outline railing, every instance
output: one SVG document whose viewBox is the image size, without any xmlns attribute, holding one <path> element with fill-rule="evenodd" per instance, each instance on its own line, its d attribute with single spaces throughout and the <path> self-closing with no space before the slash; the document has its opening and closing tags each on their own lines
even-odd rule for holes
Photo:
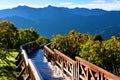
<svg viewBox="0 0 120 80">
<path fill-rule="evenodd" d="M 77 75 L 76 76 L 76 80 L 82 80 L 80 79 L 85 80 L 120 80 L 120 77 L 117 76 L 99 67 L 89 62 L 84 60 L 79 57 L 76 57 L 77 67 L 76 66 L 76 71 Z"/>
<path fill-rule="evenodd" d="M 44 55 L 48 60 L 49 61 L 54 61 L 54 53 L 51 49 L 46 46 L 44 46 Z"/>
<path fill-rule="evenodd" d="M 27 53 L 29 54 L 30 52 L 38 49 L 42 47 L 40 46 L 34 41 L 33 42 L 27 43 L 23 45 L 20 47 L 22 51 L 23 48 L 26 52 Z"/>
<path fill-rule="evenodd" d="M 79 57 L 74 58 L 77 60 L 75 61 L 65 55 L 59 51 L 55 49 L 53 50 L 52 51 L 49 47 L 45 46 L 44 47 L 45 54 L 49 59 L 49 55 L 50 56 L 53 62 L 54 63 L 63 71 L 61 72 L 65 72 L 64 73 L 69 75 L 70 77 L 71 75 L 71 80 L 120 80 L 120 77 L 117 76 L 97 66 L 89 62 L 84 60 Z"/>
<path fill-rule="evenodd" d="M 62 71 L 68 74 L 71 78 L 73 80 L 75 79 L 75 66 L 76 62 L 68 57 L 62 53 L 55 49 L 54 50 L 55 54 L 54 55 L 54 59 L 55 63 L 59 66 Z"/>
<path fill-rule="evenodd" d="M 89 62 L 84 60 L 79 57 L 75 57 L 75 60 L 73 60 L 65 55 L 59 51 L 55 49 L 53 49 L 53 50 L 46 46 L 44 46 L 44 54 L 46 58 L 47 58 L 49 62 L 51 62 L 53 66 L 58 66 L 58 68 L 63 72 L 61 73 L 65 74 L 70 77 L 70 80 L 120 80 L 120 77 L 117 76 L 97 66 Z M 42 79 L 41 75 L 37 72 L 37 70 L 34 65 L 30 59 L 28 59 L 27 54 L 28 54 L 32 51 L 40 48 L 41 47 L 35 44 L 37 43 L 33 42 L 31 43 L 29 43 L 22 46 L 21 47 L 22 52 L 20 54 L 18 58 L 18 63 L 19 61 L 18 68 L 19 69 L 20 69 L 19 77 L 18 75 L 19 80 L 21 80 L 20 78 L 21 76 L 25 78 L 24 80 L 42 80 Z"/>
<path fill-rule="evenodd" d="M 66 56 L 62 53 L 55 49 L 54 50 L 54 51 L 49 48 L 50 47 L 44 46 L 44 51 L 45 57 L 49 60 L 47 61 L 51 61 L 54 67 L 54 65 L 57 65 L 63 73 L 67 73 L 67 76 L 68 74 L 71 78 L 73 80 L 75 79 L 75 66 L 76 62 L 68 57 Z"/>
<path fill-rule="evenodd" d="M 30 43 L 23 45 L 19 48 L 21 48 L 21 54 L 20 52 L 17 58 L 17 62 L 18 60 L 17 65 L 17 71 L 18 69 L 20 73 L 19 74 L 17 78 L 19 80 L 43 80 L 41 76 L 37 71 L 37 70 L 31 60 L 31 59 L 28 58 L 27 54 L 31 52 L 31 50 L 35 50 L 39 48 L 38 44 L 37 46 L 35 42 L 31 42 L 33 43 Z"/>
</svg>

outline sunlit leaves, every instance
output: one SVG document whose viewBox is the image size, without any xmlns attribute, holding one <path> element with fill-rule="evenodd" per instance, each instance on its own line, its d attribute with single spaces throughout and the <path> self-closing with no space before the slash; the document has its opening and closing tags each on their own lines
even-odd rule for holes
<svg viewBox="0 0 120 80">
<path fill-rule="evenodd" d="M 102 41 L 101 43 L 101 41 L 97 41 L 91 40 L 87 41 L 86 45 L 85 43 L 80 54 L 80 58 L 81 57 L 101 67 L 105 69 L 110 71 L 111 72 L 115 74 L 120 75 L 120 41 L 117 37 L 113 36 L 112 38 L 106 41 Z"/>
<path fill-rule="evenodd" d="M 81 50 L 82 43 L 83 44 L 87 41 L 88 37 L 88 34 L 79 34 L 81 33 L 74 31 L 76 30 L 71 30 L 68 34 L 67 36 L 58 35 L 54 38 L 52 40 L 51 48 L 55 48 L 62 52 L 68 56 L 74 59 L 76 57 L 74 56 L 79 56 L 79 53 Z"/>
<path fill-rule="evenodd" d="M 33 41 L 35 41 L 39 36 L 35 30 L 31 28 L 24 30 L 23 29 L 19 29 L 18 33 L 19 37 L 19 41 L 20 45 L 26 43 Z"/>
<path fill-rule="evenodd" d="M 19 49 L 20 45 L 31 41 L 35 41 L 39 36 L 35 30 L 31 28 L 30 28 L 26 30 L 21 29 L 17 29 L 17 27 L 11 22 L 5 20 L 1 22 L 0 23 L 0 59 L 6 59 L 6 56 L 9 55 L 9 50 L 14 49 Z"/>
<path fill-rule="evenodd" d="M 55 48 L 62 52 L 66 55 L 74 59 L 75 56 L 79 56 L 84 59 L 88 60 L 89 62 L 94 63 L 94 64 L 99 66 L 115 74 L 120 75 L 120 38 L 113 36 L 109 40 L 103 41 L 102 37 L 100 35 L 96 35 L 95 37 L 90 36 L 92 35 L 86 34 L 79 34 L 81 33 L 74 31 L 76 30 L 71 30 L 68 34 L 67 36 L 58 35 L 54 38 L 52 40 L 51 48 Z"/>
<path fill-rule="evenodd" d="M 17 38 L 18 40 L 17 34 L 18 36 L 17 31 L 17 29 L 13 23 L 7 21 L 4 21 L 0 22 L 0 41 L 2 44 L 1 46 L 0 44 L 1 47 L 12 48 L 16 46 L 18 41 Z"/>
<path fill-rule="evenodd" d="M 48 44 L 50 41 L 48 38 L 41 36 L 40 35 L 36 41 L 39 45 L 46 44 Z"/>
</svg>

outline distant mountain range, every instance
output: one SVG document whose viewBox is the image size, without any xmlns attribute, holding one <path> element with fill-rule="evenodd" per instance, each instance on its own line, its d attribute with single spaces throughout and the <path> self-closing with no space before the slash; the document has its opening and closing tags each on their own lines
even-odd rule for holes
<svg viewBox="0 0 120 80">
<path fill-rule="evenodd" d="M 57 7 L 51 6 L 49 5 L 48 7 L 40 8 L 33 8 L 26 6 L 20 6 L 10 9 L 8 9 L 0 10 L 0 21 L 4 20 L 8 20 L 14 22 L 17 27 L 22 28 L 27 28 L 32 27 L 37 30 L 39 34 L 50 38 L 54 35 L 58 34 L 62 34 L 66 35 L 70 30 L 75 29 L 75 30 L 80 32 L 81 33 L 89 33 L 93 35 L 98 33 L 102 35 L 104 39 L 108 39 L 113 35 L 120 36 L 120 11 L 107 11 L 100 9 L 95 9 L 77 8 L 72 9 L 61 7 Z"/>
</svg>

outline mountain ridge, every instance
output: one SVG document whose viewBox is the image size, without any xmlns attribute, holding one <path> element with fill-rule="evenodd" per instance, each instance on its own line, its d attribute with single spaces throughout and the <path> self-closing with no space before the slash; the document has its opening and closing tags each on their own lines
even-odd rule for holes
<svg viewBox="0 0 120 80">
<path fill-rule="evenodd" d="M 105 14 L 107 11 L 100 9 L 94 9 L 80 8 L 75 8 L 71 9 L 62 7 L 56 7 L 49 5 L 48 7 L 40 8 L 34 8 L 26 6 L 21 6 L 15 7 L 11 9 L 8 9 L 0 10 L 0 14 L 4 14 L 6 18 L 6 16 L 8 16 L 7 12 L 11 13 L 13 15 L 21 13 L 21 9 L 23 14 L 24 11 L 24 13 L 28 12 L 34 14 L 32 13 L 36 12 L 36 14 L 43 11 L 43 12 L 47 11 L 45 12 L 49 12 L 53 10 L 54 10 L 54 11 L 59 9 L 60 12 L 61 10 L 66 12 L 73 13 L 71 14 L 76 15 L 88 16 L 93 15 L 100 15 L 98 14 L 102 15 L 100 14 Z M 3 16 L 0 15 L 1 19 Z M 21 15 L 20 15 L 18 16 L 23 16 Z M 26 16 L 25 14 L 24 18 Z"/>
<path fill-rule="evenodd" d="M 96 32 L 100 33 L 103 31 L 98 31 L 104 29 L 105 29 L 110 26 L 116 26 L 120 25 L 120 18 L 119 20 L 120 15 L 120 11 L 107 11 L 100 9 L 95 9 L 77 8 L 72 9 L 61 7 L 57 7 L 49 5 L 49 6 L 42 8 L 33 8 L 26 6 L 20 6 L 10 9 L 0 10 L 0 20 L 8 20 L 14 22 L 18 27 L 23 28 L 27 28 L 32 27 L 38 31 L 38 33 L 44 36 L 46 36 L 50 38 L 53 36 L 51 35 L 62 34 L 66 34 L 72 29 L 74 29 L 82 33 L 89 33 L 94 35 Z M 107 38 L 110 38 L 109 34 Z M 107 30 L 109 30 L 108 28 Z"/>
</svg>

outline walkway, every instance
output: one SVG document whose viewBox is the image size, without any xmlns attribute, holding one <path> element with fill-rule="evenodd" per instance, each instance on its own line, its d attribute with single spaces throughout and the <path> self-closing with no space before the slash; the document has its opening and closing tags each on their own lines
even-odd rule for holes
<svg viewBox="0 0 120 80">
<path fill-rule="evenodd" d="M 47 46 L 40 46 L 35 43 L 36 42 L 30 42 L 32 43 L 28 43 L 22 46 L 21 47 L 21 54 L 18 55 L 17 62 L 18 62 L 17 67 L 20 71 L 18 78 L 18 80 L 21 80 L 21 79 L 21 77 L 25 78 L 23 79 L 22 80 L 120 80 L 120 77 L 117 76 L 95 65 L 79 57 L 75 57 L 75 60 L 73 60 L 59 51 L 55 49 L 51 49 Z M 40 49 L 43 48 L 45 49 Z M 38 49 L 40 50 L 37 50 Z"/>
<path fill-rule="evenodd" d="M 29 58 L 32 59 L 33 63 L 35 66 L 39 74 L 41 74 L 42 78 L 45 80 L 66 80 L 63 78 L 59 76 L 61 75 L 56 75 L 54 71 L 53 72 L 53 67 L 52 67 L 50 62 L 47 62 L 47 61 L 44 56 L 44 51 L 41 49 L 37 50 L 39 51 L 35 51 L 28 55 Z"/>
</svg>

